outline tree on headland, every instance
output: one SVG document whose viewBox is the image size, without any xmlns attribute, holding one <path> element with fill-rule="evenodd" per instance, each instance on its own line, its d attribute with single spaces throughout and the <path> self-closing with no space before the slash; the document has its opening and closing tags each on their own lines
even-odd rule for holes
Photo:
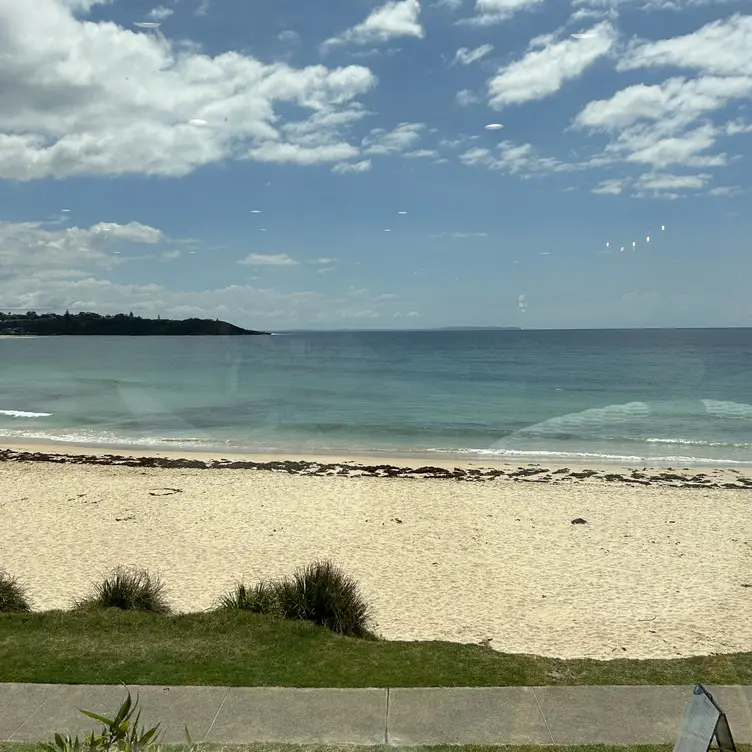
<svg viewBox="0 0 752 752">
<path fill-rule="evenodd" d="M 47 335 L 124 335 L 135 336 L 158 335 L 164 336 L 227 335 L 255 335 L 268 333 L 239 327 L 224 321 L 193 318 L 184 320 L 158 319 L 148 319 L 136 316 L 132 312 L 105 316 L 91 312 L 81 312 L 72 315 L 68 309 L 64 314 L 37 314 L 31 311 L 24 314 L 0 313 L 0 333 Z"/>
</svg>

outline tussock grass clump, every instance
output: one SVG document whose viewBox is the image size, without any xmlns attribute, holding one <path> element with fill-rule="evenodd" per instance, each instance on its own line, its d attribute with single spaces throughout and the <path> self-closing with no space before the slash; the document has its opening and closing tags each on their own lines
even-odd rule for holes
<svg viewBox="0 0 752 752">
<path fill-rule="evenodd" d="M 0 569 L 0 612 L 31 612 L 31 607 L 27 595 L 27 589 L 17 578 Z"/>
<path fill-rule="evenodd" d="M 160 614 L 169 614 L 171 610 L 166 599 L 165 585 L 158 576 L 140 568 L 119 566 L 110 572 L 101 582 L 96 584 L 91 595 L 77 602 L 77 608 L 117 608 L 123 610 L 150 612 Z"/>
<path fill-rule="evenodd" d="M 370 609 L 362 596 L 356 581 L 328 560 L 315 562 L 297 570 L 290 579 L 280 582 L 276 589 L 281 611 L 285 617 L 309 621 L 338 633 L 355 637 L 372 637 Z"/>
<path fill-rule="evenodd" d="M 295 620 L 308 621 L 346 636 L 373 639 L 371 610 L 362 596 L 356 581 L 329 560 L 315 562 L 299 569 L 289 578 L 264 582 L 251 586 L 240 583 L 236 584 L 233 590 L 221 598 L 219 607 L 226 609 L 240 609 Z"/>
<path fill-rule="evenodd" d="M 240 583 L 236 583 L 230 592 L 222 596 L 219 602 L 219 609 L 248 611 L 254 613 L 282 616 L 279 607 L 276 590 L 273 584 L 266 582 L 261 582 L 251 586 Z"/>
</svg>

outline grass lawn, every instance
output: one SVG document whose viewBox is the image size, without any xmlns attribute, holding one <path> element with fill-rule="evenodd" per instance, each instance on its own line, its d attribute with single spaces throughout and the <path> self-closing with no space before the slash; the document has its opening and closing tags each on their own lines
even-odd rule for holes
<svg viewBox="0 0 752 752">
<path fill-rule="evenodd" d="M 500 653 L 481 646 L 439 642 L 373 642 L 343 637 L 309 623 L 279 620 L 244 612 L 219 612 L 171 616 L 162 616 L 111 609 L 107 611 L 0 614 L 0 682 L 254 686 L 335 687 L 376 687 L 643 684 L 752 684 L 752 653 L 668 660 L 566 660 Z"/>
</svg>

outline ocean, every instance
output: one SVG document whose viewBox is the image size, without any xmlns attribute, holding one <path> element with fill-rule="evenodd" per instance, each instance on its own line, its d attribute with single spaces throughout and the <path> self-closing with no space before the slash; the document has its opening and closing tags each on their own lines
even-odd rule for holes
<svg viewBox="0 0 752 752">
<path fill-rule="evenodd" d="M 310 332 L 264 337 L 70 337 L 0 339 L 0 441 L 44 441 L 122 448 L 240 451 L 299 454 L 357 454 L 518 461 L 645 463 L 657 465 L 752 465 L 752 329 L 694 330 Z"/>
</svg>

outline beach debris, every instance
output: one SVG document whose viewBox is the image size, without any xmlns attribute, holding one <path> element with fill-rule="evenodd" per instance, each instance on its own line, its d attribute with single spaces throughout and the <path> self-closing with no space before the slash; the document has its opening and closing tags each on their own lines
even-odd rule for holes
<svg viewBox="0 0 752 752">
<path fill-rule="evenodd" d="M 486 130 L 494 131 L 503 129 L 505 127 L 501 124 L 497 123 L 490 123 L 492 124 L 487 124 L 485 127 Z"/>
<path fill-rule="evenodd" d="M 576 518 L 571 521 L 571 524 L 576 525 L 581 525 L 588 524 L 586 520 L 582 518 Z"/>
<path fill-rule="evenodd" d="M 403 524 L 403 520 L 399 518 L 393 518 L 393 521 L 397 523 L 398 524 Z"/>
<path fill-rule="evenodd" d="M 126 517 L 115 518 L 115 521 L 119 522 L 124 521 L 130 521 L 135 520 L 135 515 L 130 515 Z"/>
<path fill-rule="evenodd" d="M 743 583 L 741 586 L 741 587 L 746 588 L 752 588 L 752 583 Z"/>
<path fill-rule="evenodd" d="M 97 455 L 15 451 L 10 449 L 0 449 L 0 462 L 42 462 L 58 464 L 77 464 L 142 468 L 259 470 L 286 473 L 291 475 L 326 476 L 334 473 L 351 477 L 443 479 L 465 482 L 491 482 L 504 479 L 517 482 L 546 482 L 559 483 L 592 478 L 598 481 L 605 480 L 604 475 L 595 470 L 572 471 L 568 468 L 550 470 L 546 468 L 523 466 L 512 472 L 493 467 L 475 468 L 456 468 L 428 466 L 414 467 L 387 465 L 361 465 L 348 461 L 346 468 L 339 464 L 286 460 L 260 462 L 249 460 L 204 460 L 180 458 L 124 456 L 109 454 Z M 624 475 L 614 475 L 612 479 L 629 484 L 639 483 L 643 485 L 654 483 L 675 488 L 722 489 L 752 490 L 752 476 L 743 475 L 737 470 L 723 471 L 733 473 L 736 482 L 720 482 L 729 477 L 716 471 L 713 478 L 663 473 L 645 476 L 645 481 Z M 182 489 L 161 488 L 149 492 L 156 496 L 180 493 Z"/>
</svg>

